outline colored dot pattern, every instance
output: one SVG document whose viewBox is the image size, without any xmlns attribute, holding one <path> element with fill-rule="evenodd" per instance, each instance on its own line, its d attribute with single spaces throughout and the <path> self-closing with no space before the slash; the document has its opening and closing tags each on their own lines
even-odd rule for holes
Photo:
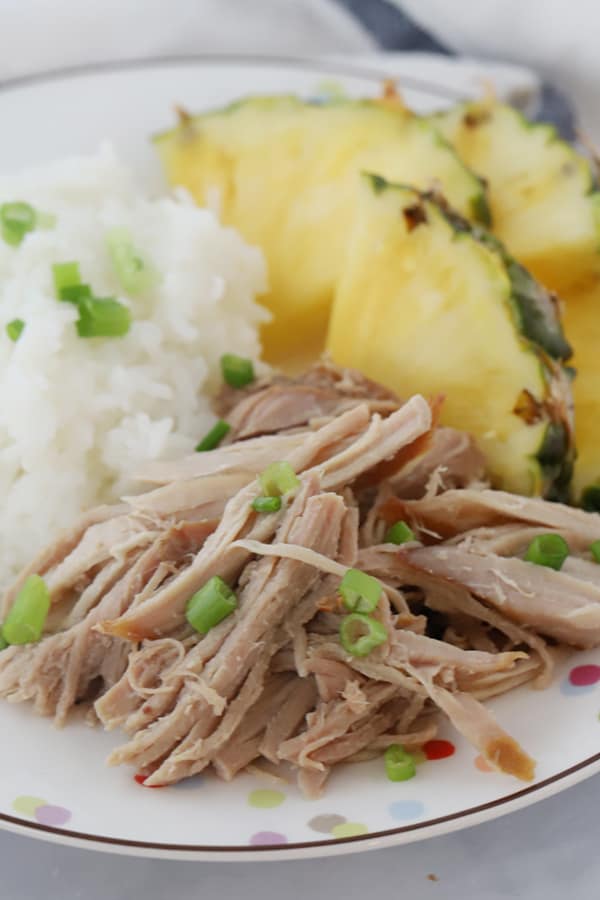
<svg viewBox="0 0 600 900">
<path fill-rule="evenodd" d="M 568 680 L 574 687 L 581 687 L 592 686 L 600 681 L 600 666 L 589 664 L 577 666 L 571 669 L 569 673 Z"/>
<path fill-rule="evenodd" d="M 38 796 L 20 795 L 12 802 L 12 809 L 19 814 L 34 819 L 43 826 L 62 827 L 72 819 L 71 811 L 63 807 L 51 804 Z M 331 812 L 314 816 L 306 822 L 309 829 L 319 835 L 328 835 L 335 840 L 363 836 L 369 833 L 369 827 L 362 822 L 352 821 L 341 815 Z M 585 664 L 572 667 L 560 686 L 562 694 L 575 696 L 587 693 L 600 684 L 600 665 Z M 388 815 L 396 822 L 408 823 L 423 818 L 427 809 L 424 803 L 416 798 L 392 801 L 387 807 Z M 451 758 L 456 752 L 455 744 L 445 739 L 434 739 L 425 743 L 421 749 L 411 752 L 417 764 Z M 281 806 L 287 798 L 282 790 L 258 788 L 247 794 L 247 805 L 258 810 L 270 810 Z M 268 847 L 288 844 L 288 837 L 280 831 L 264 830 L 253 833 L 249 839 L 250 845 Z M 473 765 L 480 773 L 490 773 L 496 771 L 480 753 L 473 758 Z M 133 776 L 135 782 L 143 787 L 162 788 L 168 785 L 146 785 L 147 775 L 139 773 Z M 181 783 L 185 786 L 196 786 L 203 779 L 189 779 Z"/>
<path fill-rule="evenodd" d="M 363 835 L 368 833 L 368 829 L 367 826 L 361 823 L 353 822 L 345 822 L 334 826 L 331 831 L 331 834 L 336 838 L 345 838 Z"/>
<path fill-rule="evenodd" d="M 285 801 L 285 794 L 277 790 L 258 789 L 251 792 L 248 797 L 248 801 L 249 805 L 258 808 L 272 808 L 280 806 Z"/>
<path fill-rule="evenodd" d="M 394 802 L 388 806 L 388 811 L 391 817 L 397 821 L 409 821 L 417 819 L 423 816 L 425 810 L 425 806 L 421 801 L 415 800 L 405 800 Z"/>
<path fill-rule="evenodd" d="M 342 816 L 335 814 L 324 814 L 313 817 L 308 823 L 308 827 L 319 833 L 328 834 L 332 833 L 334 828 L 345 823 L 346 819 Z"/>
<path fill-rule="evenodd" d="M 595 688 L 596 684 L 600 681 L 600 666 L 591 664 L 574 666 L 569 672 L 567 678 L 562 681 L 560 687 L 561 693 L 566 696 L 580 696 L 592 692 Z"/>
<path fill-rule="evenodd" d="M 455 752 L 455 747 L 453 743 L 447 740 L 434 739 L 425 743 L 423 750 L 428 761 L 429 760 L 439 760 L 453 756 Z"/>
<path fill-rule="evenodd" d="M 286 836 L 281 833 L 272 831 L 261 831 L 252 835 L 250 839 L 250 844 L 254 846 L 279 845 L 288 843 Z"/>
<path fill-rule="evenodd" d="M 41 798 L 25 795 L 17 797 L 13 802 L 12 809 L 21 814 L 35 819 L 40 824 L 53 827 L 59 827 L 64 825 L 72 818 L 72 813 L 67 809 L 63 807 L 49 804 Z"/>
<path fill-rule="evenodd" d="M 35 812 L 35 818 L 40 824 L 58 827 L 66 824 L 71 819 L 71 812 L 65 808 L 55 805 L 45 804 L 38 807 Z"/>
<path fill-rule="evenodd" d="M 17 812 L 30 817 L 34 817 L 37 808 L 44 805 L 46 801 L 39 797 L 27 796 L 19 796 L 13 801 L 12 806 L 13 810 Z"/>
</svg>

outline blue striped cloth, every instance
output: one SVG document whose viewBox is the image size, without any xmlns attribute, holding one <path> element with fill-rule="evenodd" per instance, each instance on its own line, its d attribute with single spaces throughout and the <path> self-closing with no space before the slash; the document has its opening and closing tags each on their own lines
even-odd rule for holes
<svg viewBox="0 0 600 900">
<path fill-rule="evenodd" d="M 393 50 L 450 53 L 448 49 L 419 27 L 405 14 L 399 9 L 385 0 L 337 0 L 337 2 L 351 12 L 375 38 L 383 50 Z M 542 86 L 540 102 L 536 118 L 542 121 L 552 122 L 564 138 L 575 139 L 575 123 L 573 111 L 563 94 L 553 85 L 547 83 Z"/>
</svg>

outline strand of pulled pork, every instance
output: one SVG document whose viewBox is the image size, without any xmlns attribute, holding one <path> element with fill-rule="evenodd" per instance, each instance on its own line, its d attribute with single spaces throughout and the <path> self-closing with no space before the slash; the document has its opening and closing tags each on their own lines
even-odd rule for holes
<svg viewBox="0 0 600 900">
<path fill-rule="evenodd" d="M 315 703 L 316 690 L 313 678 L 299 680 L 291 673 L 279 673 L 271 676 L 267 682 L 260 697 L 248 711 L 228 742 L 213 758 L 213 766 L 219 777 L 229 781 L 239 772 L 264 753 L 260 748 L 267 739 L 267 732 L 275 733 L 276 739 L 279 732 L 285 734 L 295 729 Z"/>
<path fill-rule="evenodd" d="M 79 543 L 88 529 L 92 526 L 113 518 L 127 511 L 128 507 L 124 503 L 116 506 L 102 506 L 85 513 L 71 528 L 62 532 L 56 540 L 34 557 L 30 564 L 21 571 L 15 581 L 4 593 L 0 606 L 0 614 L 3 620 L 15 600 L 17 594 L 28 577 L 33 574 L 44 575 L 66 557 Z"/>
<path fill-rule="evenodd" d="M 296 450 L 305 443 L 305 435 L 274 435 L 258 442 L 249 442 L 204 454 L 195 454 L 194 463 L 203 476 L 190 483 L 176 472 L 173 483 L 130 499 L 130 503 L 99 507 L 85 514 L 73 527 L 62 533 L 34 559 L 2 597 L 3 617 L 7 612 L 28 575 L 39 574 L 44 576 L 50 591 L 53 605 L 62 602 L 68 590 L 85 582 L 87 573 L 98 566 L 124 554 L 130 543 L 148 544 L 157 533 L 169 527 L 173 519 L 186 520 L 212 519 L 221 515 L 228 499 L 249 481 L 270 462 L 282 458 L 282 451 Z M 341 436 L 340 445 L 349 440 L 367 425 L 368 413 L 365 406 L 354 420 L 355 429 Z M 314 450 L 320 449 L 318 439 Z M 223 463 L 222 454 L 229 456 Z M 332 441 L 331 453 L 336 449 Z"/>
<path fill-rule="evenodd" d="M 97 702 L 98 712 L 107 728 L 113 728 L 118 725 L 131 734 L 145 727 L 154 720 L 172 709 L 179 691 L 185 679 L 202 672 L 208 661 L 213 657 L 235 625 L 235 619 L 230 617 L 211 630 L 209 634 L 201 639 L 196 636 L 188 638 L 194 651 L 189 654 L 184 667 L 177 671 L 165 666 L 163 672 L 156 668 L 154 646 L 161 641 L 146 642 L 143 648 L 132 656 L 132 667 L 142 670 L 146 668 L 151 672 L 150 683 L 154 678 L 154 687 L 143 692 L 138 691 L 128 669 L 121 680 Z M 324 596 L 332 596 L 337 586 L 337 581 L 325 578 L 291 612 L 285 621 L 283 627 L 290 638 L 296 665 L 295 672 L 304 674 L 302 670 L 306 641 L 303 625 L 314 616 L 315 609 Z M 358 512 L 355 508 L 347 508 L 342 521 L 339 543 L 338 558 L 349 564 L 355 560 L 357 551 Z M 253 569 L 250 564 L 245 570 L 244 575 Z"/>
<path fill-rule="evenodd" d="M 199 676 L 203 683 L 232 703 L 223 718 L 227 718 L 231 708 L 235 705 L 239 721 L 233 718 L 226 729 L 206 700 L 193 689 L 193 684 L 185 685 L 173 711 L 134 737 L 133 741 L 112 755 L 110 762 L 134 761 L 138 766 L 148 766 L 158 759 L 162 761 L 147 783 L 168 783 L 202 770 L 221 748 L 247 711 L 250 702 L 239 703 L 238 687 L 254 665 L 266 666 L 279 647 L 273 638 L 286 616 L 314 586 L 321 573 L 293 560 L 264 560 L 254 566 L 250 579 L 240 594 L 235 626 L 224 643 Z M 308 477 L 282 523 L 279 536 L 304 544 L 324 546 L 331 556 L 335 556 L 345 507 L 342 498 L 333 494 L 319 494 L 318 478 L 314 475 Z M 258 655 L 254 661 L 251 657 L 255 647 Z M 257 685 L 257 700 L 262 685 Z M 220 735 L 210 737 L 221 728 Z"/>
<path fill-rule="evenodd" d="M 382 648 L 376 648 L 367 662 L 348 655 L 338 642 L 330 642 L 329 653 L 379 681 L 392 681 L 397 684 L 398 674 L 406 673 L 408 685 L 412 678 L 421 685 L 436 704 L 449 715 L 454 725 L 470 740 L 477 736 L 476 745 L 492 765 L 509 767 L 502 770 L 524 779 L 532 777 L 532 762 L 516 741 L 504 732 L 486 709 L 474 699 L 466 706 L 470 715 L 463 715 L 462 693 L 459 689 L 461 670 L 472 681 L 475 672 L 487 673 L 510 670 L 518 660 L 527 658 L 526 654 L 519 651 L 496 653 L 469 651 L 402 629 L 391 630 L 388 626 L 388 639 Z M 451 674 L 452 689 L 459 698 L 455 704 L 446 699 L 447 688 L 438 686 L 434 681 L 437 676 L 447 683 Z M 321 554 L 312 553 L 312 563 L 330 574 L 332 562 Z M 279 553 L 296 555 L 296 549 L 282 545 L 276 549 Z M 378 610 L 379 615 L 385 610 L 385 596 Z M 481 722 L 471 720 L 478 716 Z"/>
<path fill-rule="evenodd" d="M 137 471 L 136 477 L 139 481 L 161 485 L 173 482 L 187 481 L 243 471 L 249 474 L 248 480 L 257 475 L 273 461 L 286 458 L 303 443 L 306 437 L 306 431 L 300 431 L 292 434 L 273 434 L 250 439 L 219 447 L 209 452 L 197 453 L 180 459 L 148 462 Z"/>
<path fill-rule="evenodd" d="M 587 578 L 581 578 L 565 570 L 558 571 L 544 566 L 537 566 L 521 559 L 473 552 L 469 547 L 443 544 L 404 551 L 402 555 L 411 567 L 465 588 L 497 609 L 507 617 L 522 625 L 565 643 L 580 647 L 590 647 L 600 643 L 600 575 L 591 581 L 592 572 L 586 570 Z"/>
<path fill-rule="evenodd" d="M 185 605 L 189 597 L 213 575 L 218 574 L 227 581 L 234 582 L 249 558 L 249 551 L 231 545 L 237 538 L 246 537 L 266 541 L 272 537 L 280 518 L 280 513 L 256 517 L 250 505 L 260 492 L 260 486 L 254 481 L 228 502 L 222 522 L 187 570 L 153 597 L 128 612 L 118 620 L 104 623 L 104 632 L 136 641 L 148 637 L 160 636 L 184 622 Z M 363 473 L 392 457 L 401 449 L 429 431 L 432 419 L 429 405 L 418 394 L 384 421 L 377 414 L 369 420 L 367 408 L 358 406 L 318 431 L 308 435 L 304 443 L 288 460 L 296 472 L 311 471 L 311 467 L 321 475 L 323 490 L 336 490 L 350 484 Z M 331 444 L 358 433 L 351 445 L 336 453 L 329 450 Z"/>
<path fill-rule="evenodd" d="M 249 559 L 248 552 L 231 547 L 236 538 L 245 535 L 268 541 L 275 532 L 286 513 L 285 509 L 271 514 L 256 515 L 250 503 L 259 495 L 260 487 L 254 479 L 228 501 L 221 522 L 201 553 L 193 560 L 188 568 L 163 589 L 134 608 L 129 615 L 117 621 L 103 623 L 106 632 L 132 640 L 161 636 L 161 631 L 170 631 L 183 622 L 185 605 L 190 596 L 215 574 L 233 583 Z M 298 471 L 309 468 L 315 460 L 332 453 L 339 442 L 364 430 L 369 424 L 367 409 L 358 407 L 334 423 L 310 435 L 292 458 Z"/>
<path fill-rule="evenodd" d="M 554 658 L 544 640 L 531 629 L 522 627 L 510 619 L 502 612 L 485 605 L 474 597 L 464 585 L 454 583 L 442 577 L 435 576 L 421 568 L 411 564 L 406 553 L 399 552 L 396 546 L 380 545 L 360 550 L 357 565 L 377 577 L 401 583 L 415 585 L 425 593 L 427 606 L 450 616 L 458 614 L 466 615 L 475 621 L 484 622 L 506 635 L 515 646 L 522 645 L 529 646 L 540 661 L 539 673 L 535 677 L 535 685 L 540 688 L 547 686 L 551 679 L 554 667 Z"/>
<path fill-rule="evenodd" d="M 485 489 L 449 490 L 436 496 L 410 501 L 397 501 L 399 511 L 418 527 L 422 525 L 438 534 L 439 538 L 446 538 L 487 526 L 518 522 L 544 526 L 551 529 L 561 529 L 581 537 L 589 545 L 593 540 L 600 539 L 600 515 L 536 498 L 520 496 L 497 490 Z"/>
<path fill-rule="evenodd" d="M 0 655 L 0 695 L 14 702 L 33 700 L 37 711 L 45 715 L 54 715 L 57 726 L 63 724 L 70 709 L 79 698 L 86 696 L 89 686 L 98 676 L 102 676 L 106 685 L 110 686 L 120 678 L 127 664 L 127 645 L 123 645 L 122 650 L 109 654 L 113 641 L 95 630 L 95 626 L 107 617 L 117 615 L 125 609 L 151 578 L 166 555 L 172 560 L 183 559 L 196 552 L 206 539 L 208 531 L 204 523 L 179 523 L 157 536 L 148 548 L 125 560 L 124 573 L 85 617 L 62 632 L 47 636 L 38 644 L 11 647 Z"/>
</svg>

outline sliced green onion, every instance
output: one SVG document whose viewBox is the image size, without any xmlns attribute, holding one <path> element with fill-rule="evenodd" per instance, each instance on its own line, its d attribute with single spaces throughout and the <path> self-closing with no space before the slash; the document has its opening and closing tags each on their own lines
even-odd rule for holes
<svg viewBox="0 0 600 900">
<path fill-rule="evenodd" d="M 20 319 L 15 319 L 6 324 L 6 332 L 11 341 L 16 342 L 20 337 L 25 327 L 25 322 Z"/>
<path fill-rule="evenodd" d="M 224 354 L 221 358 L 221 369 L 223 378 L 228 385 L 234 388 L 241 388 L 254 381 L 255 377 L 253 364 L 251 360 L 232 354 Z"/>
<path fill-rule="evenodd" d="M 590 551 L 596 563 L 600 563 L 600 540 L 595 540 L 590 546 Z"/>
<path fill-rule="evenodd" d="M 390 781 L 397 782 L 405 781 L 414 777 L 416 773 L 416 766 L 414 756 L 409 753 L 399 744 L 393 744 L 386 749 L 384 756 L 385 765 L 387 776 Z"/>
<path fill-rule="evenodd" d="M 136 249 L 129 232 L 126 228 L 113 228 L 106 234 L 106 242 L 114 271 L 120 284 L 126 292 L 132 295 L 141 293 L 149 288 L 156 280 L 156 273 L 146 262 Z"/>
<path fill-rule="evenodd" d="M 600 485 L 590 485 L 583 491 L 581 499 L 581 505 L 583 509 L 589 512 L 600 512 Z"/>
<path fill-rule="evenodd" d="M 291 465 L 285 461 L 278 461 L 270 464 L 259 476 L 259 480 L 265 496 L 282 496 L 296 490 L 300 484 L 299 480 Z"/>
<path fill-rule="evenodd" d="M 13 246 L 18 246 L 22 241 L 27 233 L 33 230 L 36 224 L 36 214 L 34 209 L 30 204 L 23 202 L 11 202 L 0 205 L 0 224 L 2 236 L 5 242 Z"/>
<path fill-rule="evenodd" d="M 7 644 L 23 644 L 37 642 L 41 638 L 44 626 L 50 607 L 50 594 L 44 581 L 39 575 L 31 575 L 26 580 L 18 594 L 2 626 L 2 635 Z"/>
<path fill-rule="evenodd" d="M 416 540 L 416 537 L 414 532 L 406 522 L 399 520 L 387 530 L 384 540 L 384 542 L 399 545 L 408 542 Z"/>
<path fill-rule="evenodd" d="M 186 607 L 186 617 L 189 624 L 199 633 L 205 634 L 231 614 L 237 608 L 237 597 L 228 585 L 218 576 L 213 576 L 207 583 L 188 600 Z"/>
<path fill-rule="evenodd" d="M 35 211 L 35 227 L 44 230 L 53 228 L 56 224 L 58 218 L 53 214 L 40 211 Z"/>
<path fill-rule="evenodd" d="M 93 294 L 90 285 L 83 283 L 79 283 L 79 284 L 67 285 L 62 288 L 60 292 L 60 298 L 62 301 L 74 303 L 75 305 L 79 304 L 82 300 L 93 298 Z"/>
<path fill-rule="evenodd" d="M 52 267 L 56 295 L 61 300 L 73 303 L 78 308 L 79 316 L 76 326 L 79 336 L 84 338 L 101 337 L 119 337 L 127 334 L 131 325 L 131 316 L 127 307 L 113 298 L 95 298 L 90 285 L 82 283 L 78 262 L 56 263 Z"/>
<path fill-rule="evenodd" d="M 251 506 L 256 512 L 263 513 L 267 513 L 279 511 L 281 509 L 282 503 L 280 496 L 268 496 L 266 497 L 258 497 L 252 502 Z"/>
<path fill-rule="evenodd" d="M 64 263 L 57 263 L 52 266 L 53 277 L 56 295 L 60 299 L 70 299 L 63 295 L 64 289 L 81 285 L 81 278 L 79 266 L 78 262 L 66 262 Z"/>
<path fill-rule="evenodd" d="M 369 613 L 374 611 L 378 604 L 381 596 L 382 586 L 378 579 L 357 569 L 349 569 L 342 579 L 339 588 L 339 592 L 342 597 L 344 605 L 350 612 L 363 613 Z"/>
<path fill-rule="evenodd" d="M 209 451 L 217 447 L 230 430 L 231 426 L 224 420 L 218 420 L 211 430 L 209 431 L 195 448 L 196 452 L 200 452 Z"/>
<path fill-rule="evenodd" d="M 354 613 L 343 618 L 340 627 L 340 640 L 343 648 L 351 655 L 359 657 L 367 656 L 371 651 L 385 642 L 388 636 L 386 628 L 377 620 L 367 615 L 359 613 Z"/>
<path fill-rule="evenodd" d="M 112 298 L 92 298 L 83 298 L 78 302 L 79 318 L 76 325 L 79 336 L 84 338 L 103 337 L 117 337 L 124 336 L 129 331 L 131 323 L 130 311 L 124 305 Z"/>
<path fill-rule="evenodd" d="M 527 549 L 524 559 L 535 564 L 549 567 L 556 570 L 560 570 L 569 553 L 569 548 L 567 543 L 561 535 L 549 533 L 540 535 L 534 538 Z"/>
</svg>

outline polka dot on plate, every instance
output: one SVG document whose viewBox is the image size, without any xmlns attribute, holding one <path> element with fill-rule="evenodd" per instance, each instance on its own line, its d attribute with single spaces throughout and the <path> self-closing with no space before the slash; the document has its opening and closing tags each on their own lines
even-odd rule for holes
<svg viewBox="0 0 600 900">
<path fill-rule="evenodd" d="M 13 801 L 12 806 L 13 810 L 24 815 L 34 817 L 37 808 L 46 804 L 46 800 L 36 797 L 23 795 L 18 797 Z"/>
<path fill-rule="evenodd" d="M 288 841 L 286 836 L 278 832 L 262 831 L 263 832 L 258 832 L 252 835 L 250 839 L 250 844 L 256 846 L 275 845 L 286 844 Z"/>
<path fill-rule="evenodd" d="M 333 826 L 330 833 L 336 838 L 344 838 L 362 835 L 368 833 L 368 828 L 364 824 L 355 822 L 344 822 Z"/>
<path fill-rule="evenodd" d="M 591 664 L 574 667 L 569 673 L 568 680 L 570 684 L 576 687 L 583 687 L 592 686 L 600 681 L 600 666 Z"/>
<path fill-rule="evenodd" d="M 37 797 L 23 795 L 16 798 L 11 807 L 17 812 L 35 819 L 41 824 L 49 826 L 61 826 L 67 823 L 71 818 L 71 812 L 66 808 L 49 804 L 44 800 Z"/>
<path fill-rule="evenodd" d="M 487 773 L 494 771 L 493 767 L 486 761 L 482 755 L 478 755 L 474 760 L 474 764 L 477 769 L 482 772 Z"/>
<path fill-rule="evenodd" d="M 65 808 L 59 806 L 49 805 L 40 805 L 35 811 L 35 819 L 41 824 L 49 826 L 61 826 L 67 823 L 71 818 L 71 812 Z"/>
<path fill-rule="evenodd" d="M 412 800 L 396 801 L 388 806 L 388 811 L 392 818 L 399 821 L 403 821 L 416 819 L 423 815 L 425 809 L 424 804 L 420 801 Z"/>
<path fill-rule="evenodd" d="M 594 690 L 595 686 L 600 680 L 600 666 L 591 664 L 577 666 L 571 669 L 566 679 L 561 682 L 560 689 L 562 694 L 566 696 L 581 696 Z"/>
<path fill-rule="evenodd" d="M 455 747 L 453 743 L 447 740 L 434 739 L 425 743 L 423 747 L 423 751 L 428 760 L 437 760 L 447 758 L 455 754 Z"/>
<path fill-rule="evenodd" d="M 310 819 L 308 823 L 308 827 L 317 832 L 327 834 L 331 833 L 335 827 L 346 823 L 345 817 L 335 814 L 321 814 Z"/>
<path fill-rule="evenodd" d="M 248 801 L 249 805 L 258 808 L 273 808 L 282 804 L 285 799 L 285 795 L 282 791 L 263 789 L 258 789 L 251 792 L 248 797 Z"/>
</svg>

